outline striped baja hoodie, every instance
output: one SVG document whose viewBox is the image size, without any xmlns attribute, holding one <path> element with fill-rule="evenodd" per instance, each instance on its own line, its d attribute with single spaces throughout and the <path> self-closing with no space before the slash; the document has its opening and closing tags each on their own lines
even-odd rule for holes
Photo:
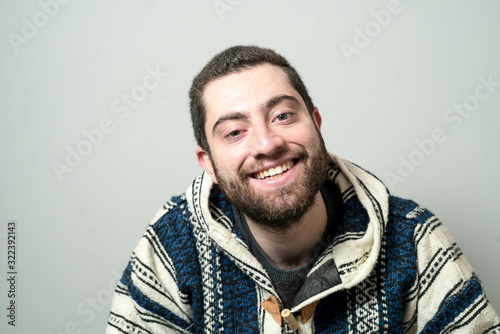
<svg viewBox="0 0 500 334">
<path fill-rule="evenodd" d="M 150 333 L 463 333 L 500 333 L 500 320 L 488 301 L 480 281 L 457 245 L 438 219 L 429 211 L 411 201 L 391 196 L 381 181 L 359 166 L 331 155 L 327 178 L 341 191 L 343 206 L 342 218 L 326 248 L 317 258 L 291 310 L 299 327 L 294 332 L 281 316 L 282 304 L 265 269 L 249 250 L 234 220 L 231 204 L 206 173 L 196 178 L 185 193 L 168 201 L 153 219 L 134 251 L 114 294 L 106 333 Z"/>
</svg>

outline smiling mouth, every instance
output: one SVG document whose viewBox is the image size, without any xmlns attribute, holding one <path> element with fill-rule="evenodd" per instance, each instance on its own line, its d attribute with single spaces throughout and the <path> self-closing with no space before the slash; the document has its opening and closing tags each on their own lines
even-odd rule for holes
<svg viewBox="0 0 500 334">
<path fill-rule="evenodd" d="M 260 171 L 256 173 L 252 174 L 252 177 L 256 179 L 274 179 L 278 178 L 283 175 L 286 171 L 292 168 L 295 164 L 295 160 L 291 160 L 275 167 L 270 168 L 266 170 Z"/>
</svg>

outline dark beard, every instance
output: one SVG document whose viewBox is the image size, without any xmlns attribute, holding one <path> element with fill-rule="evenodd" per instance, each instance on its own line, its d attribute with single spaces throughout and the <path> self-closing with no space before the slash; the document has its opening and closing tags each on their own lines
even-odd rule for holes
<svg viewBox="0 0 500 334">
<path fill-rule="evenodd" d="M 325 181 L 328 158 L 328 154 L 321 136 L 318 132 L 319 140 L 318 144 L 310 154 L 304 147 L 293 153 L 298 155 L 300 162 L 305 163 L 305 167 L 303 173 L 296 181 L 285 187 L 277 189 L 272 199 L 262 194 L 260 194 L 250 187 L 246 172 L 242 172 L 238 181 L 227 178 L 220 174 L 213 160 L 212 165 L 220 188 L 232 203 L 238 207 L 244 214 L 255 222 L 266 227 L 276 230 L 286 230 L 301 220 L 301 219 L 310 209 L 315 199 L 316 195 Z"/>
</svg>

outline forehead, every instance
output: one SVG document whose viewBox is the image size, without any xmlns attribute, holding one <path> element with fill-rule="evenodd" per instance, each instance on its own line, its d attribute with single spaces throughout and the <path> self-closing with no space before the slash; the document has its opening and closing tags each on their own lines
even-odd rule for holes
<svg viewBox="0 0 500 334">
<path fill-rule="evenodd" d="M 265 63 L 239 72 L 233 73 L 209 82 L 205 88 L 203 96 L 206 109 L 206 126 L 210 127 L 218 117 L 226 113 L 239 111 L 244 112 L 250 112 L 257 109 L 261 104 L 273 97 L 284 94 L 293 96 L 303 103 L 301 96 L 293 87 L 290 83 L 286 74 L 280 67 Z"/>
</svg>

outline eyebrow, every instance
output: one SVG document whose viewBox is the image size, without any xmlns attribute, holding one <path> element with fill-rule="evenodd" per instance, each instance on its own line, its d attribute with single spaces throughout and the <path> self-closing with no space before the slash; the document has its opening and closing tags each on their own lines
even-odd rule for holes
<svg viewBox="0 0 500 334">
<path fill-rule="evenodd" d="M 295 97 L 290 95 L 283 94 L 274 97 L 268 100 L 261 109 L 269 109 L 274 106 L 278 104 L 283 101 L 290 101 L 294 103 L 295 104 L 300 104 L 299 100 Z"/>
<path fill-rule="evenodd" d="M 267 110 L 284 101 L 290 101 L 298 105 L 300 104 L 299 100 L 295 97 L 290 95 L 282 94 L 271 98 L 261 105 L 260 111 Z M 215 134 L 217 128 L 223 123 L 227 121 L 245 119 L 249 117 L 249 114 L 246 112 L 240 112 L 236 111 L 238 112 L 233 112 L 222 116 L 216 121 L 212 129 L 212 134 Z"/>
<path fill-rule="evenodd" d="M 227 121 L 234 120 L 244 119 L 248 118 L 248 113 L 238 112 L 232 112 L 234 113 L 227 114 L 223 116 L 222 116 L 217 120 L 212 129 L 212 134 L 215 134 L 217 127 L 218 127 L 223 123 Z"/>
</svg>

